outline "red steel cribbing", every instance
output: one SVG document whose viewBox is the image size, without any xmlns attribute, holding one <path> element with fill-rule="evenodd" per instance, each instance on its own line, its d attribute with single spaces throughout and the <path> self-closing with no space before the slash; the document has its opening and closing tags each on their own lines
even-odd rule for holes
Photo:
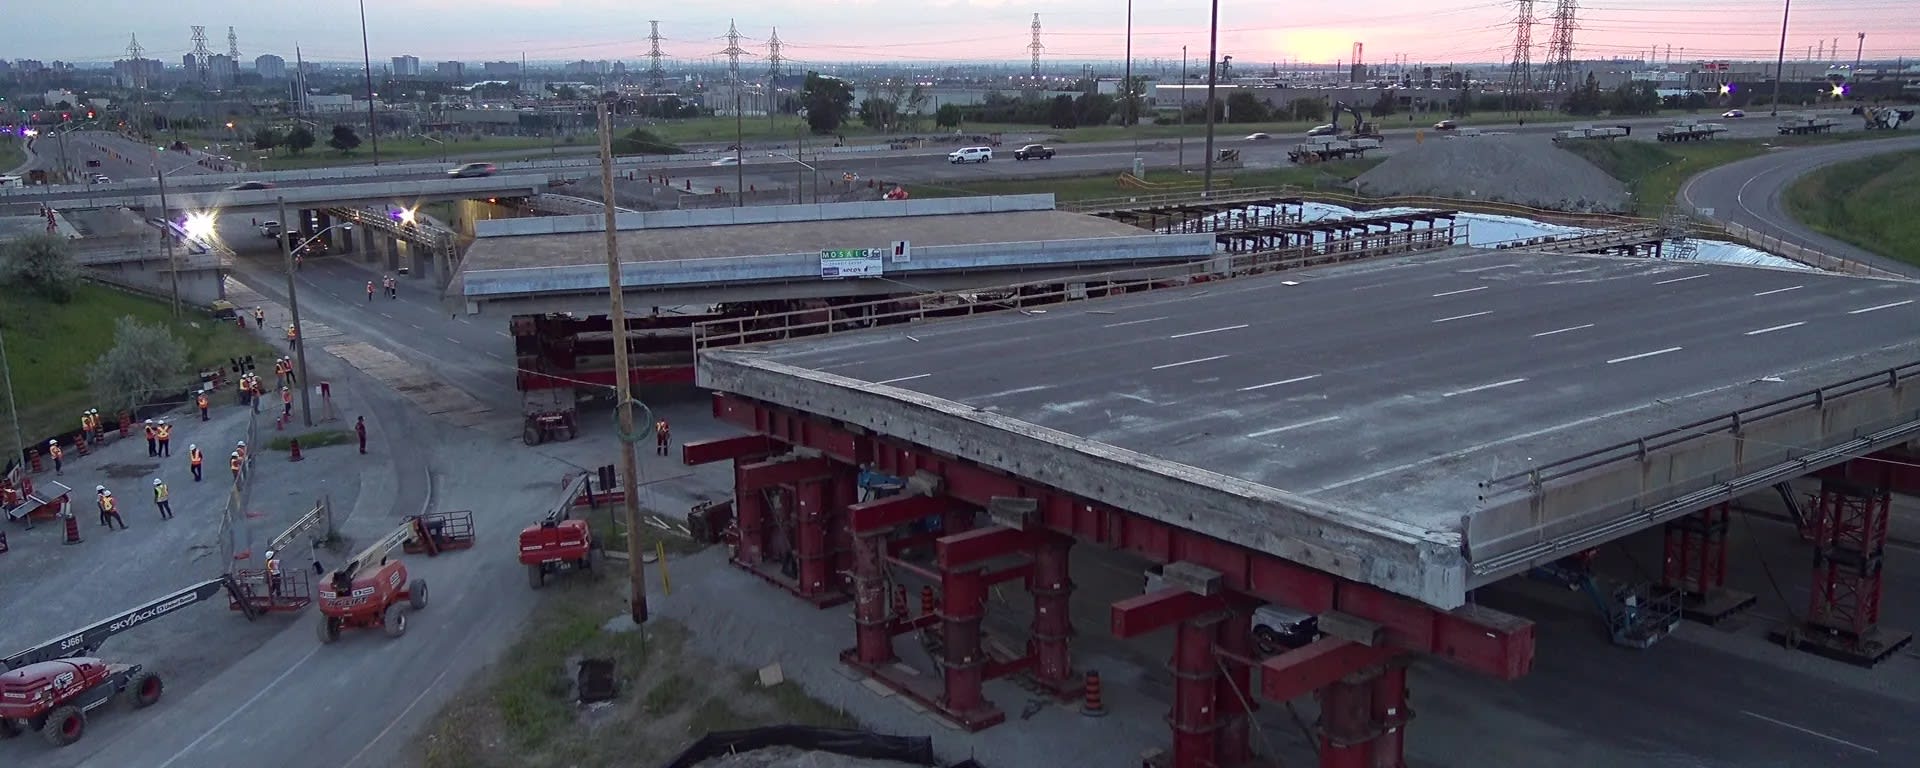
<svg viewBox="0 0 1920 768">
<path fill-rule="evenodd" d="M 1215 741 L 1216 761 L 1220 766 L 1238 766 L 1248 764 L 1252 757 L 1249 737 L 1251 716 L 1258 693 L 1252 686 L 1251 665 L 1247 662 L 1254 654 L 1252 605 L 1234 605 L 1226 617 L 1219 635 L 1219 646 L 1216 663 L 1223 669 L 1217 681 L 1215 695 L 1220 722 Z"/>
<path fill-rule="evenodd" d="M 1727 566 L 1727 540 L 1731 503 L 1722 503 L 1685 517 L 1668 522 L 1664 527 L 1663 585 L 1691 595 L 1706 595 L 1724 586 Z"/>
<path fill-rule="evenodd" d="M 851 529 L 855 534 L 883 531 L 935 514 L 944 514 L 954 503 L 944 496 L 910 496 L 900 495 L 849 505 L 847 509 Z"/>
<path fill-rule="evenodd" d="M 852 589 L 851 574 L 853 570 L 854 546 L 855 537 L 846 510 L 848 505 L 860 499 L 857 468 L 835 464 L 835 471 L 828 484 L 831 501 L 827 508 L 827 545 L 830 555 L 830 583 L 833 589 L 850 593 Z"/>
<path fill-rule="evenodd" d="M 1387 660 L 1401 652 L 1395 649 L 1364 646 L 1336 637 L 1327 636 L 1302 647 L 1269 658 L 1261 664 L 1261 693 L 1269 701 L 1284 702 L 1326 687 L 1350 674 Z"/>
<path fill-rule="evenodd" d="M 1867 636 L 1879 623 L 1883 573 L 1882 561 L 1889 523 L 1891 495 L 1886 489 L 1866 489 L 1844 481 L 1823 481 L 1815 533 L 1816 556 L 1808 622 L 1817 626 L 1847 633 L 1857 638 Z"/>
<path fill-rule="evenodd" d="M 778 485 L 789 485 L 826 476 L 833 471 L 833 463 L 827 459 L 817 457 L 800 459 L 762 461 L 741 466 L 736 474 L 736 493 L 741 495 Z"/>
<path fill-rule="evenodd" d="M 862 665 L 878 665 L 891 663 L 894 659 L 891 625 L 895 623 L 887 605 L 885 572 L 882 566 L 882 550 L 884 546 L 884 535 L 876 533 L 857 537 L 854 542 L 853 562 L 856 638 L 855 654 Z M 897 601 L 904 604 L 904 591 Z M 899 610 L 904 615 L 905 605 L 900 605 Z"/>
<path fill-rule="evenodd" d="M 1373 728 L 1371 720 L 1370 688 L 1367 682 L 1341 679 L 1324 686 L 1318 693 L 1321 711 L 1319 749 L 1319 768 L 1369 768 L 1370 744 Z"/>
<path fill-rule="evenodd" d="M 738 540 L 734 557 L 735 563 L 756 570 L 764 558 L 764 534 L 765 500 L 758 490 L 748 491 L 746 465 L 735 464 L 735 479 Z"/>
<path fill-rule="evenodd" d="M 944 644 L 944 694 L 940 703 L 945 714 L 976 730 L 1004 721 L 1004 714 L 984 698 L 982 687 L 986 677 L 988 659 L 981 646 L 981 624 L 987 594 L 982 571 L 950 571 L 943 574 L 942 597 L 939 608 Z"/>
<path fill-rule="evenodd" d="M 1184 621 L 1223 611 L 1228 607 L 1223 595 L 1203 596 L 1181 587 L 1170 587 L 1117 601 L 1110 606 L 1111 630 L 1116 638 L 1129 639 Z"/>
<path fill-rule="evenodd" d="M 796 495 L 796 555 L 799 562 L 799 592 L 802 597 L 811 599 L 822 595 L 831 589 L 832 565 L 832 554 L 828 549 L 828 507 L 831 498 L 829 482 L 824 480 L 798 482 Z"/>
<path fill-rule="evenodd" d="M 782 449 L 779 443 L 764 435 L 755 434 L 725 438 L 687 442 L 682 445 L 683 463 L 687 465 L 699 465 L 721 461 L 763 457 L 778 452 Z"/>
<path fill-rule="evenodd" d="M 1070 696 L 1077 686 L 1071 662 L 1070 642 L 1073 632 L 1070 613 L 1073 584 L 1070 576 L 1069 557 L 1073 539 L 1055 534 L 1046 534 L 1036 548 L 1027 587 L 1033 598 L 1034 615 L 1027 655 L 1033 659 L 1033 678 L 1059 696 Z"/>
<path fill-rule="evenodd" d="M 1406 768 L 1404 755 L 1405 725 L 1413 716 L 1408 701 L 1408 691 L 1406 683 L 1407 664 L 1405 657 L 1389 661 L 1371 682 L 1371 718 L 1379 734 L 1373 740 L 1370 768 Z"/>
<path fill-rule="evenodd" d="M 936 541 L 936 562 L 941 569 L 954 569 L 989 559 L 1027 551 L 1033 548 L 1037 537 L 1045 532 L 1030 532 L 998 527 L 991 527 L 944 535 Z"/>
<path fill-rule="evenodd" d="M 1171 668 L 1174 681 L 1174 699 L 1168 720 L 1173 732 L 1172 768 L 1212 768 L 1217 765 L 1215 743 L 1218 726 L 1216 700 L 1218 669 L 1215 662 L 1215 640 L 1224 622 L 1220 613 L 1180 621 L 1176 633 Z"/>
</svg>

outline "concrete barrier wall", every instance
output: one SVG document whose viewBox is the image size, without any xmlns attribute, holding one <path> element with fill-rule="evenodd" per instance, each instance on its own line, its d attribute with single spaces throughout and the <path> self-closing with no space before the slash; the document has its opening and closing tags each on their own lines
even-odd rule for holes
<svg viewBox="0 0 1920 768">
<path fill-rule="evenodd" d="M 90 265 L 85 269 L 89 278 L 159 298 L 171 298 L 174 283 L 164 262 L 129 261 L 118 263 Z M 179 274 L 179 291 L 182 302 L 195 307 L 207 307 L 211 302 L 225 297 L 224 269 L 216 268 L 192 269 L 183 268 Z"/>
<path fill-rule="evenodd" d="M 623 213 L 615 217 L 618 231 L 673 228 L 922 216 L 1054 210 L 1054 195 L 1042 194 L 912 200 L 761 206 Z M 596 232 L 604 230 L 604 218 L 598 214 L 498 220 L 480 223 L 476 228 L 478 238 L 507 236 Z"/>
<path fill-rule="evenodd" d="M 380 182 L 251 190 L 168 194 L 168 204 L 175 209 L 246 208 L 272 207 L 283 196 L 289 206 L 324 204 L 329 206 L 365 202 L 438 199 L 471 195 L 492 196 L 531 196 L 544 190 L 548 182 L 545 176 L 498 176 L 482 178 Z M 60 207 L 158 207 L 158 193 L 114 193 L 102 190 L 99 194 L 61 200 Z"/>
<path fill-rule="evenodd" d="M 1069 266 L 1106 266 L 1136 262 L 1164 262 L 1212 256 L 1215 238 L 1208 234 L 1150 235 L 1034 242 L 915 247 L 911 264 L 886 265 L 888 275 L 923 274 L 968 271 L 1002 271 Z M 656 287 L 821 280 L 819 252 L 622 263 L 622 282 L 626 287 Z M 554 292 L 606 291 L 608 287 L 604 265 L 467 271 L 464 275 L 463 292 L 469 298 Z"/>
<path fill-rule="evenodd" d="M 1481 562 L 1533 546 L 1555 542 L 1643 515 L 1643 510 L 1812 454 L 1883 429 L 1920 420 L 1920 381 L 1910 378 L 1895 386 L 1883 385 L 1845 397 L 1828 399 L 1822 407 L 1806 406 L 1785 414 L 1744 424 L 1738 435 L 1726 432 L 1702 436 L 1650 454 L 1645 461 L 1629 458 L 1573 476 L 1546 482 L 1537 494 L 1516 494 L 1469 516 L 1466 540 L 1474 562 Z M 1664 521 L 1650 519 L 1622 527 L 1611 539 Z"/>
</svg>

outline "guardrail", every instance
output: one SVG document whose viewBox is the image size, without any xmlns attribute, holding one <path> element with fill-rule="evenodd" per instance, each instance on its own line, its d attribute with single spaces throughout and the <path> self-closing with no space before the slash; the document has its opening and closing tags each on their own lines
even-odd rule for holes
<svg viewBox="0 0 1920 768">
<path fill-rule="evenodd" d="M 1123 269 L 1077 276 L 955 291 L 932 292 L 912 297 L 913 307 L 901 310 L 902 299 L 881 299 L 860 303 L 698 323 L 691 326 L 695 352 L 704 349 L 841 331 L 862 330 L 879 325 L 922 321 L 1006 310 L 1029 312 L 1028 307 L 1045 307 L 1067 302 L 1090 300 L 1139 291 L 1242 278 L 1269 273 L 1396 254 L 1450 247 L 1455 243 L 1407 242 L 1349 251 L 1335 250 L 1341 240 L 1286 249 L 1207 257 L 1180 264 Z M 1456 237 L 1464 237 L 1468 228 L 1462 225 L 1455 228 Z M 828 320 L 801 319 L 826 313 Z M 1003 295 L 1007 298 L 981 299 L 982 295 Z"/>
<path fill-rule="evenodd" d="M 1685 424 L 1656 433 L 1481 482 L 1479 487 L 1490 490 L 1512 485 L 1516 480 L 1526 479 L 1528 487 L 1536 490 L 1548 482 L 1624 461 L 1644 461 L 1653 453 L 1724 433 L 1737 436 L 1745 426 L 1806 408 L 1823 409 L 1829 400 L 1883 387 L 1899 387 L 1902 381 L 1920 377 L 1920 360 L 1873 374 L 1862 376 L 1745 408 L 1726 414 Z"/>
</svg>

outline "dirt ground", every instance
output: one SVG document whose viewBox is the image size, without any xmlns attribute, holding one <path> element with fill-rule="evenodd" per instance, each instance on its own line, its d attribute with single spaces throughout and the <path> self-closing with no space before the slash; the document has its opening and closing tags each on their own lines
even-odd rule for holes
<svg viewBox="0 0 1920 768">
<path fill-rule="evenodd" d="M 572 574 L 546 586 L 532 623 L 503 661 L 462 692 L 437 715 L 414 746 L 411 763 L 428 768 L 469 768 L 610 765 L 661 765 L 707 732 L 781 724 L 857 727 L 851 716 L 811 698 L 790 681 L 763 688 L 754 669 L 720 667 L 687 651 L 691 636 L 677 623 L 656 617 L 639 631 L 628 620 L 623 571 L 616 567 L 606 579 Z M 617 694 L 613 701 L 583 706 L 576 702 L 574 675 L 580 658 L 614 659 Z"/>
</svg>

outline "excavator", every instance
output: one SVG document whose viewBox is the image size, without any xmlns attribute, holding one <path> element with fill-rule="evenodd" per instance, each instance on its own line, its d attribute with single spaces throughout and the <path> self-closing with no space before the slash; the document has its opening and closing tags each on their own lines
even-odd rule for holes
<svg viewBox="0 0 1920 768">
<path fill-rule="evenodd" d="M 1 659 L 0 688 L 0 739 L 12 738 L 28 731 L 40 732 L 54 746 L 68 746 L 78 741 L 88 729 L 88 714 L 112 702 L 118 694 L 132 690 L 132 707 L 142 709 L 157 702 L 163 693 L 162 677 L 138 664 L 111 663 L 94 655 L 107 639 L 156 619 L 227 592 L 234 603 L 244 606 L 240 591 L 230 576 L 203 581 Z"/>
<path fill-rule="evenodd" d="M 410 517 L 402 524 L 371 544 L 339 568 L 324 575 L 317 591 L 321 617 L 317 632 L 322 643 L 332 643 L 345 629 L 382 627 L 389 637 L 399 637 L 406 632 L 407 610 L 422 610 L 428 605 L 428 589 L 424 579 L 410 579 L 405 563 L 389 557 L 395 548 L 406 547 L 435 557 L 444 549 L 471 547 L 472 542 L 471 513 L 465 513 L 466 526 L 456 532 L 444 524 L 430 529 L 430 521 L 421 517 Z"/>
<path fill-rule="evenodd" d="M 1353 124 L 1350 130 L 1340 134 L 1341 138 L 1352 139 L 1369 139 L 1380 140 L 1384 139 L 1377 124 L 1367 120 L 1362 112 L 1350 105 L 1343 102 L 1334 101 L 1334 118 L 1333 123 L 1337 130 L 1340 126 L 1342 113 L 1353 116 Z"/>
</svg>

